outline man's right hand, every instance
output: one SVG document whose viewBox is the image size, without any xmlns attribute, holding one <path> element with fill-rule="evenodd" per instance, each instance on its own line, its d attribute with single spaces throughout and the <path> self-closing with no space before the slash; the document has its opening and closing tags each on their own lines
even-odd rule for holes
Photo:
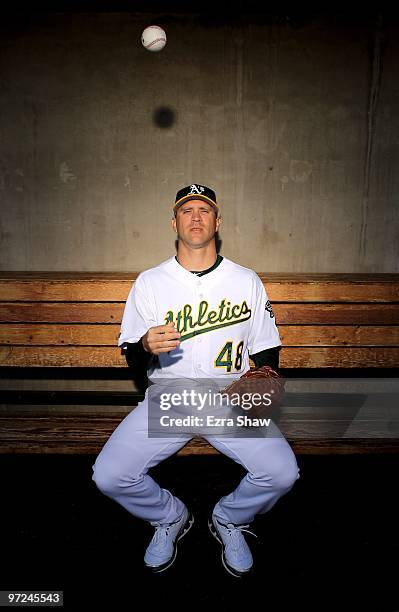
<svg viewBox="0 0 399 612">
<path fill-rule="evenodd" d="M 181 334 L 175 329 L 175 322 L 170 322 L 164 325 L 157 326 L 150 328 L 147 332 L 141 339 L 143 346 L 146 351 L 155 355 L 162 353 L 169 352 L 179 346 L 180 342 L 179 339 Z"/>
</svg>

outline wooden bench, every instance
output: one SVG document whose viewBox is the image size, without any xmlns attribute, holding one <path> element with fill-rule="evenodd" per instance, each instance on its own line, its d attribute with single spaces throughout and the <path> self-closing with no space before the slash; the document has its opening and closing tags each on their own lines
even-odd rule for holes
<svg viewBox="0 0 399 612">
<path fill-rule="evenodd" d="M 125 301 L 137 274 L 103 273 L 52 273 L 2 272 L 0 276 L 0 358 L 2 399 L 0 417 L 0 453 L 97 453 L 116 426 L 142 396 L 135 386 L 124 358 L 116 345 Z M 260 274 L 273 305 L 283 345 L 280 361 L 283 373 L 287 378 L 299 376 L 344 376 L 397 377 L 399 362 L 399 275 L 391 274 L 290 274 Z M 288 437 L 296 453 L 397 452 L 397 438 L 345 439 L 334 437 L 320 439 L 295 436 L 295 426 Z M 204 441 L 193 439 L 180 454 L 216 452 Z"/>
</svg>

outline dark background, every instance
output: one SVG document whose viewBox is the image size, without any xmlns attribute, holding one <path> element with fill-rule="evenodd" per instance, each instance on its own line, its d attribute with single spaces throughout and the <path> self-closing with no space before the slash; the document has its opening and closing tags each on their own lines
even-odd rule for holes
<svg viewBox="0 0 399 612">
<path fill-rule="evenodd" d="M 397 524 L 399 506 L 397 494 L 398 456 L 366 456 L 299 456 L 301 477 L 290 492 L 266 515 L 256 518 L 254 525 L 260 541 L 248 536 L 255 558 L 255 573 L 242 579 L 231 578 L 221 566 L 219 546 L 207 531 L 207 515 L 220 496 L 228 493 L 243 475 L 242 469 L 223 456 L 172 457 L 152 471 L 152 475 L 184 500 L 195 514 L 195 525 L 180 545 L 177 561 L 170 570 L 160 575 L 152 575 L 144 568 L 143 555 L 152 534 L 152 528 L 136 519 L 100 493 L 91 480 L 91 467 L 95 457 L 1 456 L 0 461 L 2 480 L 2 515 L 1 528 L 2 558 L 1 589 L 64 589 L 65 608 L 76 610 L 81 606 L 90 608 L 101 603 L 112 609 L 123 610 L 154 605 L 192 607 L 198 604 L 252 607 L 256 605 L 268 610 L 312 609 L 317 610 L 366 610 L 393 612 L 399 609 L 397 578 L 399 543 Z"/>
</svg>

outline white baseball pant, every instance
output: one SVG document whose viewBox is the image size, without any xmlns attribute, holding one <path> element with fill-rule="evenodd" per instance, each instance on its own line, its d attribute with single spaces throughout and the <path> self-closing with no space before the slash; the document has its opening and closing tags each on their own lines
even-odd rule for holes
<svg viewBox="0 0 399 612">
<path fill-rule="evenodd" d="M 149 438 L 147 434 L 148 426 L 148 403 L 146 398 L 120 423 L 104 446 L 93 466 L 93 479 L 100 491 L 120 504 L 134 516 L 145 520 L 154 525 L 160 525 L 176 521 L 181 517 L 184 507 L 183 502 L 167 490 L 159 486 L 147 472 L 153 467 L 182 448 L 193 437 L 189 435 L 175 438 Z M 223 524 L 232 523 L 238 525 L 251 523 L 256 514 L 262 514 L 270 510 L 282 495 L 290 490 L 299 476 L 299 471 L 294 453 L 284 437 L 274 437 L 250 438 L 204 435 L 203 437 L 215 448 L 245 468 L 247 472 L 235 490 L 226 496 L 221 498 L 214 508 L 214 514 Z"/>
</svg>

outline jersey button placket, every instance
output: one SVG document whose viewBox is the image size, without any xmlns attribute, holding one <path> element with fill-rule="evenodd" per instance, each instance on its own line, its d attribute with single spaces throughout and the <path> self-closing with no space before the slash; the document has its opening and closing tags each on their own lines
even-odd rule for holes
<svg viewBox="0 0 399 612">
<path fill-rule="evenodd" d="M 197 337 L 192 338 L 192 364 L 194 376 L 198 375 L 198 369 L 199 371 L 202 364 L 198 363 L 199 357 L 197 350 Z M 198 303 L 198 284 L 201 282 L 197 278 L 192 286 L 192 294 L 193 304 Z"/>
<path fill-rule="evenodd" d="M 203 283 L 199 277 L 196 281 L 196 285 L 197 301 L 201 301 L 204 297 L 203 290 Z M 196 359 L 201 359 L 201 354 L 199 350 L 197 351 L 196 349 L 195 353 Z M 196 340 L 195 345 L 201 344 L 203 340 L 199 337 L 197 337 Z M 201 371 L 202 364 L 197 362 L 196 366 L 197 370 Z M 200 347 L 197 348 L 200 349 Z"/>
<path fill-rule="evenodd" d="M 198 302 L 203 301 L 204 297 L 202 282 L 201 284 L 198 288 L 199 293 L 198 294 Z M 200 337 L 201 336 L 197 337 L 197 343 L 201 343 L 202 342 L 202 338 Z"/>
</svg>

